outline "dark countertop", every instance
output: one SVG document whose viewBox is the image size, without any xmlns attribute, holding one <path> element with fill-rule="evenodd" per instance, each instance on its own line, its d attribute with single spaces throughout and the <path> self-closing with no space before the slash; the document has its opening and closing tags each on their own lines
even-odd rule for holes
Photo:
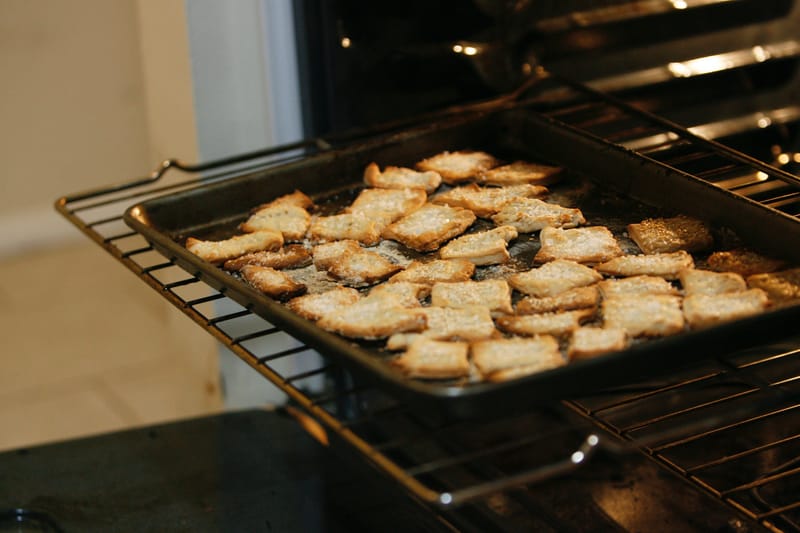
<svg viewBox="0 0 800 533">
<path fill-rule="evenodd" d="M 296 421 L 281 411 L 250 410 L 213 416 L 0 453 L 0 532 L 11 531 L 249 531 L 309 532 L 372 531 L 375 523 L 405 525 L 412 530 L 426 530 L 427 526 L 415 523 L 426 513 L 416 513 L 413 502 L 399 500 L 386 483 L 375 486 L 307 434 Z M 20 523 L 16 508 L 33 512 Z"/>
<path fill-rule="evenodd" d="M 496 498 L 489 498 L 486 503 L 439 515 L 408 497 L 400 488 L 375 473 L 361 457 L 351 457 L 333 441 L 331 449 L 314 440 L 286 411 L 249 410 L 177 422 L 0 453 L 0 532 L 129 532 L 133 531 L 258 532 L 463 531 L 467 532 L 504 531 L 691 531 L 742 532 L 762 531 L 759 526 L 744 524 L 723 506 L 691 490 L 681 481 L 638 455 L 618 457 L 600 455 L 572 475 L 558 478 Z"/>
</svg>

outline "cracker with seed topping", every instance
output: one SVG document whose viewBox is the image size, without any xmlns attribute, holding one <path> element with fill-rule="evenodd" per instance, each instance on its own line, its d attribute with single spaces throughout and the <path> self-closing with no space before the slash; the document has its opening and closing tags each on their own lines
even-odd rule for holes
<svg viewBox="0 0 800 533">
<path fill-rule="evenodd" d="M 713 252 L 707 259 L 708 269 L 719 272 L 729 272 L 736 273 L 745 277 L 757 274 L 761 274 L 773 272 L 781 269 L 786 266 L 786 261 L 765 256 L 754 251 L 742 248 Z"/>
<path fill-rule="evenodd" d="M 645 254 L 665 253 L 681 251 L 690 252 L 697 252 L 706 250 L 712 247 L 714 243 L 713 237 L 707 225 L 701 220 L 684 215 L 668 218 L 651 218 L 638 223 L 628 225 L 627 229 L 631 238 Z"/>
<path fill-rule="evenodd" d="M 495 167 L 491 169 L 480 172 L 477 177 L 478 183 L 503 186 L 519 184 L 532 184 L 543 185 L 552 183 L 558 180 L 563 169 L 560 167 L 523 161 L 517 161 L 509 164 Z"/>
</svg>

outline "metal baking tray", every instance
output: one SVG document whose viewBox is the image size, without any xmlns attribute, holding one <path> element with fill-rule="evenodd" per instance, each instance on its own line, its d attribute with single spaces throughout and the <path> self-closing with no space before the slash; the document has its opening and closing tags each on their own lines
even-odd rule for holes
<svg viewBox="0 0 800 533">
<path fill-rule="evenodd" d="M 711 224 L 719 241 L 740 242 L 800 265 L 800 221 L 677 171 L 531 111 L 503 109 L 470 113 L 373 139 L 340 150 L 315 155 L 299 161 L 148 200 L 128 208 L 123 220 L 148 240 L 159 252 L 193 275 L 320 352 L 344 362 L 358 379 L 367 379 L 412 402 L 455 416 L 472 416 L 566 398 L 632 382 L 661 373 L 693 361 L 751 347 L 789 332 L 800 317 L 800 306 L 788 306 L 715 327 L 636 343 L 628 349 L 505 382 L 439 382 L 407 378 L 386 363 L 390 354 L 382 350 L 382 343 L 353 341 L 325 331 L 247 285 L 238 277 L 202 260 L 183 248 L 187 236 L 218 239 L 230 236 L 256 206 L 299 188 L 325 207 L 350 200 L 361 186 L 364 167 L 371 161 L 384 165 L 412 166 L 418 160 L 445 150 L 482 149 L 508 160 L 523 159 L 565 166 L 567 178 L 552 193 L 570 195 L 583 210 L 589 224 L 607 224 L 624 244 L 623 226 L 649 216 L 683 213 L 700 217 Z M 512 246 L 510 252 L 523 262 L 535 252 L 539 242 L 534 236 Z"/>
</svg>

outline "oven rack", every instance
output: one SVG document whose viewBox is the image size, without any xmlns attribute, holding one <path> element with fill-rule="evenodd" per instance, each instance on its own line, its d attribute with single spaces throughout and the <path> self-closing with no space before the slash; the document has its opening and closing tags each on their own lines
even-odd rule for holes
<svg viewBox="0 0 800 533">
<path fill-rule="evenodd" d="M 787 124 L 800 125 L 800 104 L 789 104 L 717 120 L 687 128 L 616 97 L 540 68 L 535 74 L 543 86 L 537 88 L 540 94 L 529 98 L 527 103 L 541 114 L 565 126 L 596 137 L 600 142 L 618 145 L 635 152 L 639 156 L 678 172 L 699 178 L 708 183 L 759 203 L 793 217 L 800 217 L 800 177 L 779 167 L 800 163 L 800 132 L 787 132 Z M 768 163 L 722 144 L 717 139 L 732 136 L 748 130 L 758 130 L 774 129 L 775 142 L 772 148 L 773 163 Z"/>
<path fill-rule="evenodd" d="M 356 139 L 352 137 L 298 143 L 199 165 L 167 160 L 147 178 L 58 199 L 55 208 L 91 239 L 192 320 L 285 393 L 321 441 L 340 441 L 418 499 L 441 510 L 482 505 L 487 495 L 541 482 L 577 469 L 599 450 L 611 454 L 641 453 L 751 519 L 775 531 L 800 531 L 800 446 L 800 432 L 784 422 L 799 412 L 800 339 L 788 338 L 783 344 L 709 361 L 659 383 L 644 383 L 543 407 L 514 412 L 494 420 L 446 420 L 420 411 L 354 379 L 335 363 L 321 356 L 316 367 L 290 375 L 280 369 L 285 363 L 313 351 L 206 284 L 199 275 L 188 274 L 123 223 L 124 209 L 148 198 L 210 183 L 304 157 Z M 602 103 L 595 107 L 584 102 L 571 110 L 612 110 L 614 119 L 626 114 L 670 133 L 669 139 L 644 153 L 694 145 L 724 160 L 735 160 L 735 172 L 764 172 L 767 180 L 795 187 L 796 178 L 710 142 L 699 140 L 691 133 L 595 94 Z M 751 437 L 756 424 L 766 425 L 767 442 L 734 439 L 737 450 L 705 445 L 733 435 Z M 561 109 L 544 113 L 596 135 L 596 120 L 580 121 Z M 336 383 L 321 393 L 309 392 L 308 383 L 321 377 Z M 699 462 L 686 460 L 686 449 L 706 451 L 710 455 Z M 262 339 L 273 339 L 280 349 L 264 352 Z M 609 116 L 600 114 L 601 122 L 610 123 Z M 731 473 L 742 478 L 731 483 Z M 619 135 L 608 141 L 621 142 Z"/>
</svg>

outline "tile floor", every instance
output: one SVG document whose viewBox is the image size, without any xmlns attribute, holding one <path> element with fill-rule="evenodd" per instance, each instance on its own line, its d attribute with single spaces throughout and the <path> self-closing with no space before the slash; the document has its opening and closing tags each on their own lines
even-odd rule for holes
<svg viewBox="0 0 800 533">
<path fill-rule="evenodd" d="M 0 451 L 9 449 L 216 412 L 223 409 L 218 376 L 218 343 L 95 244 L 87 242 L 0 260 L 0 337 L 3 349 L 0 353 Z"/>
</svg>

